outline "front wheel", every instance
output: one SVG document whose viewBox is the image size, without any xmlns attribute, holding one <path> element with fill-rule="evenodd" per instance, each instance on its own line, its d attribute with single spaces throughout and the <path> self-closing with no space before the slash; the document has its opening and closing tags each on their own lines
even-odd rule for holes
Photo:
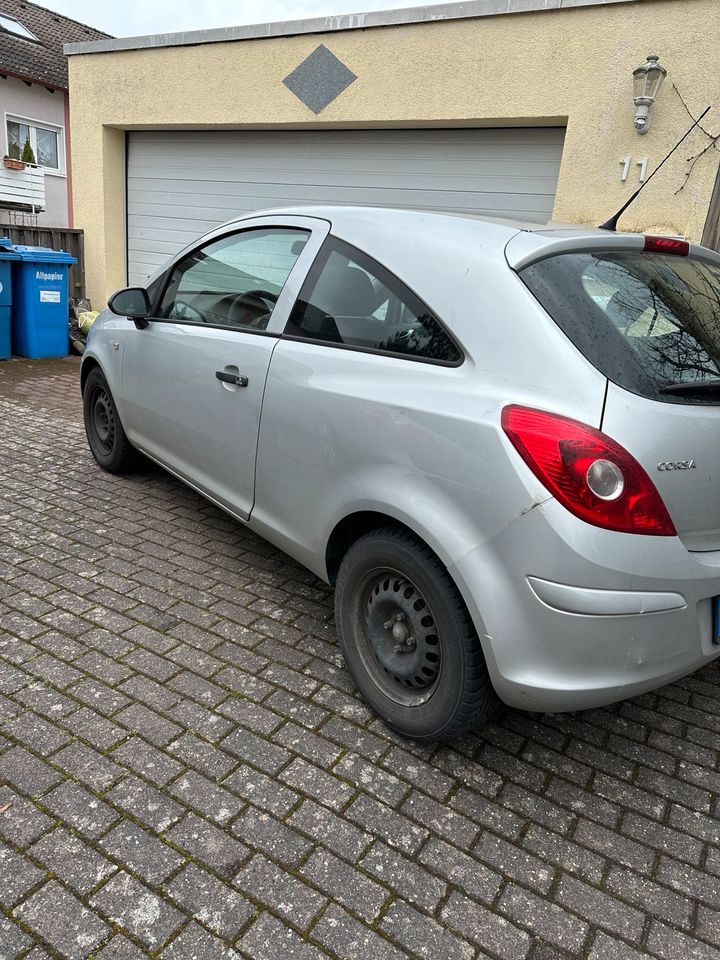
<svg viewBox="0 0 720 960">
<path fill-rule="evenodd" d="M 122 473 L 132 468 L 137 463 L 137 454 L 127 438 L 118 414 L 115 402 L 103 373 L 96 367 L 89 373 L 83 391 L 83 406 L 85 429 L 91 451 L 97 463 L 105 470 L 111 473 Z"/>
<path fill-rule="evenodd" d="M 359 539 L 344 556 L 338 576 L 335 598 L 336 621 L 347 666 L 362 696 L 390 727 L 403 735 L 420 740 L 449 739 L 466 731 L 485 719 L 496 702 L 477 635 L 461 598 L 445 567 L 429 548 L 407 531 L 390 528 L 372 532 Z"/>
</svg>

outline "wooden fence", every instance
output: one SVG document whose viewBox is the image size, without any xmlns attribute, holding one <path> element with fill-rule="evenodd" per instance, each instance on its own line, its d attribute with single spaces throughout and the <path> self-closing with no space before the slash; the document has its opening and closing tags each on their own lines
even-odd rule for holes
<svg viewBox="0 0 720 960">
<path fill-rule="evenodd" d="M 0 236 L 8 236 L 13 243 L 46 247 L 56 250 L 62 250 L 77 258 L 78 263 L 70 267 L 69 276 L 69 298 L 79 298 L 85 296 L 84 236 L 83 230 L 66 228 L 24 226 L 0 224 Z"/>
</svg>

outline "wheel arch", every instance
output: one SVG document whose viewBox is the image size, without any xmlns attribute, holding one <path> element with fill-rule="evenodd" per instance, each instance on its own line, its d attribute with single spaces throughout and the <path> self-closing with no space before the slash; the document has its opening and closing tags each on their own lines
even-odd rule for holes
<svg viewBox="0 0 720 960">
<path fill-rule="evenodd" d="M 90 373 L 94 369 L 99 368 L 102 370 L 100 363 L 95 357 L 91 356 L 84 359 L 81 366 L 80 377 L 80 384 L 81 394 L 84 390 L 85 384 Z"/>
<path fill-rule="evenodd" d="M 396 518 L 379 511 L 369 510 L 361 510 L 348 515 L 343 518 L 336 524 L 327 541 L 325 555 L 325 563 L 328 582 L 334 586 L 340 566 L 345 555 L 352 545 L 361 537 L 373 530 L 391 527 L 404 530 L 424 541 L 416 532 Z"/>
<path fill-rule="evenodd" d="M 325 554 L 325 566 L 327 582 L 334 586 L 344 556 L 354 543 L 363 536 L 375 530 L 391 528 L 408 533 L 434 554 L 453 580 L 452 567 L 448 557 L 443 555 L 435 539 L 396 516 L 379 509 L 364 509 L 355 511 L 343 517 L 336 523 L 327 540 Z M 459 584 L 455 584 L 460 592 L 463 592 Z"/>
</svg>

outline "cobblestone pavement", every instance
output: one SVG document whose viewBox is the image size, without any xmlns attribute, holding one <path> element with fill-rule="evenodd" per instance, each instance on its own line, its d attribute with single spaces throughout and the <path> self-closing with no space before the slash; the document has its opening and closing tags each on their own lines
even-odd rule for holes
<svg viewBox="0 0 720 960">
<path fill-rule="evenodd" d="M 496 722 L 448 747 L 417 747 L 390 734 L 355 696 L 338 655 L 327 587 L 158 469 L 120 479 L 105 475 L 90 460 L 81 424 L 76 361 L 0 363 L 0 905 L 0 958 L 219 960 L 306 960 L 329 956 L 349 960 L 492 958 L 499 960 L 629 960 L 640 957 L 701 960 L 720 957 L 720 700 L 717 668 L 619 706 L 578 715 L 538 718 L 507 710 Z"/>
</svg>

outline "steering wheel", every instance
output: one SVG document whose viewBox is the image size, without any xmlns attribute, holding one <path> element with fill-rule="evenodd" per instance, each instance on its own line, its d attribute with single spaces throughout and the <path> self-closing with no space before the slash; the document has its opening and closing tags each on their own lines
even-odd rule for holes
<svg viewBox="0 0 720 960">
<path fill-rule="evenodd" d="M 250 290 L 240 294 L 231 301 L 229 308 L 229 318 L 231 323 L 243 326 L 257 326 L 259 320 L 271 314 L 277 300 L 277 295 L 263 290 Z"/>
<path fill-rule="evenodd" d="M 260 289 L 261 290 L 254 290 L 248 291 L 243 295 L 258 298 L 265 301 L 267 303 L 273 308 L 278 298 L 278 294 Z"/>
<path fill-rule="evenodd" d="M 176 300 L 173 306 L 172 313 L 173 318 L 193 322 L 205 322 L 205 317 L 192 306 L 185 301 L 181 300 Z"/>
</svg>

